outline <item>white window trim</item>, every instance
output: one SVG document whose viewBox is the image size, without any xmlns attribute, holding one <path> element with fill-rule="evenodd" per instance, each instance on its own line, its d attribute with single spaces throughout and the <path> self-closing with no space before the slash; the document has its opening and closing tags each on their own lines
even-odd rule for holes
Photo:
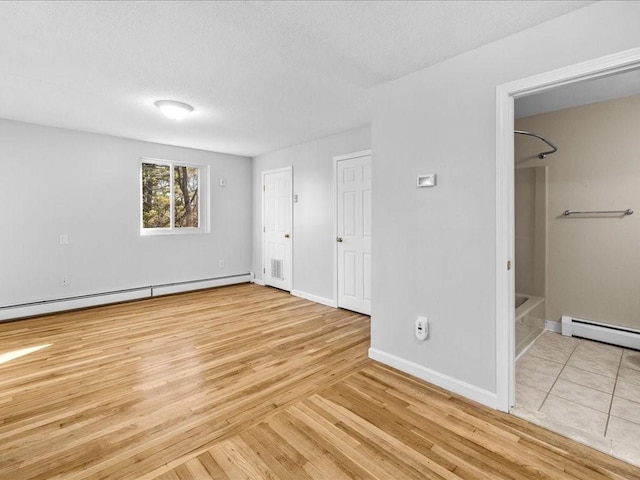
<svg viewBox="0 0 640 480">
<path fill-rule="evenodd" d="M 149 157 L 141 157 L 138 164 L 139 176 L 138 182 L 139 186 L 139 220 L 140 236 L 147 236 L 170 235 L 189 235 L 210 233 L 209 220 L 210 192 L 210 167 L 207 165 L 175 160 L 161 159 Z M 198 189 L 198 217 L 199 227 L 174 228 L 174 213 L 171 214 L 171 224 L 170 228 L 143 228 L 143 198 L 142 175 L 142 164 L 145 163 L 160 165 L 166 165 L 170 167 L 170 181 L 173 190 L 174 174 L 173 166 L 185 166 L 199 168 Z M 173 197 L 172 199 L 172 210 L 173 208 Z"/>
</svg>

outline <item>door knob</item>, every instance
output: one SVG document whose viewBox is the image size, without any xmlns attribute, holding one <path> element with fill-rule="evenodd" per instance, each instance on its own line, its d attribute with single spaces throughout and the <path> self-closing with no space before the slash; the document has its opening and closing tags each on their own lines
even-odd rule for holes
<svg viewBox="0 0 640 480">
<path fill-rule="evenodd" d="M 343 238 L 341 237 L 337 237 L 336 241 L 340 243 L 344 242 L 343 241 Z"/>
<path fill-rule="evenodd" d="M 283 236 L 286 238 L 290 238 L 290 234 L 287 233 Z"/>
</svg>

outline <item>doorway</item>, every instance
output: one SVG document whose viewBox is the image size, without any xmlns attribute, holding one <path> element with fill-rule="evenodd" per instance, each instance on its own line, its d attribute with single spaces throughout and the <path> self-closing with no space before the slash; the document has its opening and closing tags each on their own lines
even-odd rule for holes
<svg viewBox="0 0 640 480">
<path fill-rule="evenodd" d="M 370 150 L 351 154 L 335 157 L 336 167 L 336 243 L 337 273 L 337 307 L 371 315 L 372 255 L 371 240 L 371 203 L 372 197 L 371 174 L 371 165 L 372 159 Z"/>
<path fill-rule="evenodd" d="M 262 251 L 263 265 L 263 276 L 265 285 L 272 286 L 290 292 L 292 288 L 292 250 L 293 234 L 292 229 L 293 193 L 292 166 L 284 168 L 262 172 L 263 247 Z"/>
<path fill-rule="evenodd" d="M 557 87 L 586 80 L 603 77 L 640 68 L 640 47 L 590 61 L 498 86 L 496 94 L 497 103 L 496 148 L 496 351 L 497 357 L 496 408 L 508 412 L 515 401 L 515 336 L 514 332 L 515 292 L 515 284 L 514 271 L 511 267 L 515 256 L 514 238 L 515 234 L 514 213 L 514 99 L 550 90 Z"/>
</svg>

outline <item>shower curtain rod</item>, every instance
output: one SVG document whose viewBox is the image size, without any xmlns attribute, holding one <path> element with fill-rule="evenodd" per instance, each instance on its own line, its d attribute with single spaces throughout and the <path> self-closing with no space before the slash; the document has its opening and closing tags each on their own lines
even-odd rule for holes
<svg viewBox="0 0 640 480">
<path fill-rule="evenodd" d="M 552 154 L 558 151 L 558 149 L 553 143 L 546 139 L 542 136 L 532 132 L 519 130 L 514 130 L 514 133 L 536 137 L 544 142 L 552 148 L 552 150 L 546 151 L 538 154 L 538 159 L 544 159 L 547 155 Z"/>
</svg>

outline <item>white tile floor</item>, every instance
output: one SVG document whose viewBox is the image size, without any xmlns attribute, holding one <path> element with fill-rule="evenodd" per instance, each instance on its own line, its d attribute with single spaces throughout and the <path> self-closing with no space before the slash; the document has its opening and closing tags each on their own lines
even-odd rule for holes
<svg viewBox="0 0 640 480">
<path fill-rule="evenodd" d="M 547 331 L 542 334 L 516 363 L 516 403 L 511 412 L 515 415 L 640 467 L 640 352 L 586 340 L 569 337 Z"/>
</svg>

